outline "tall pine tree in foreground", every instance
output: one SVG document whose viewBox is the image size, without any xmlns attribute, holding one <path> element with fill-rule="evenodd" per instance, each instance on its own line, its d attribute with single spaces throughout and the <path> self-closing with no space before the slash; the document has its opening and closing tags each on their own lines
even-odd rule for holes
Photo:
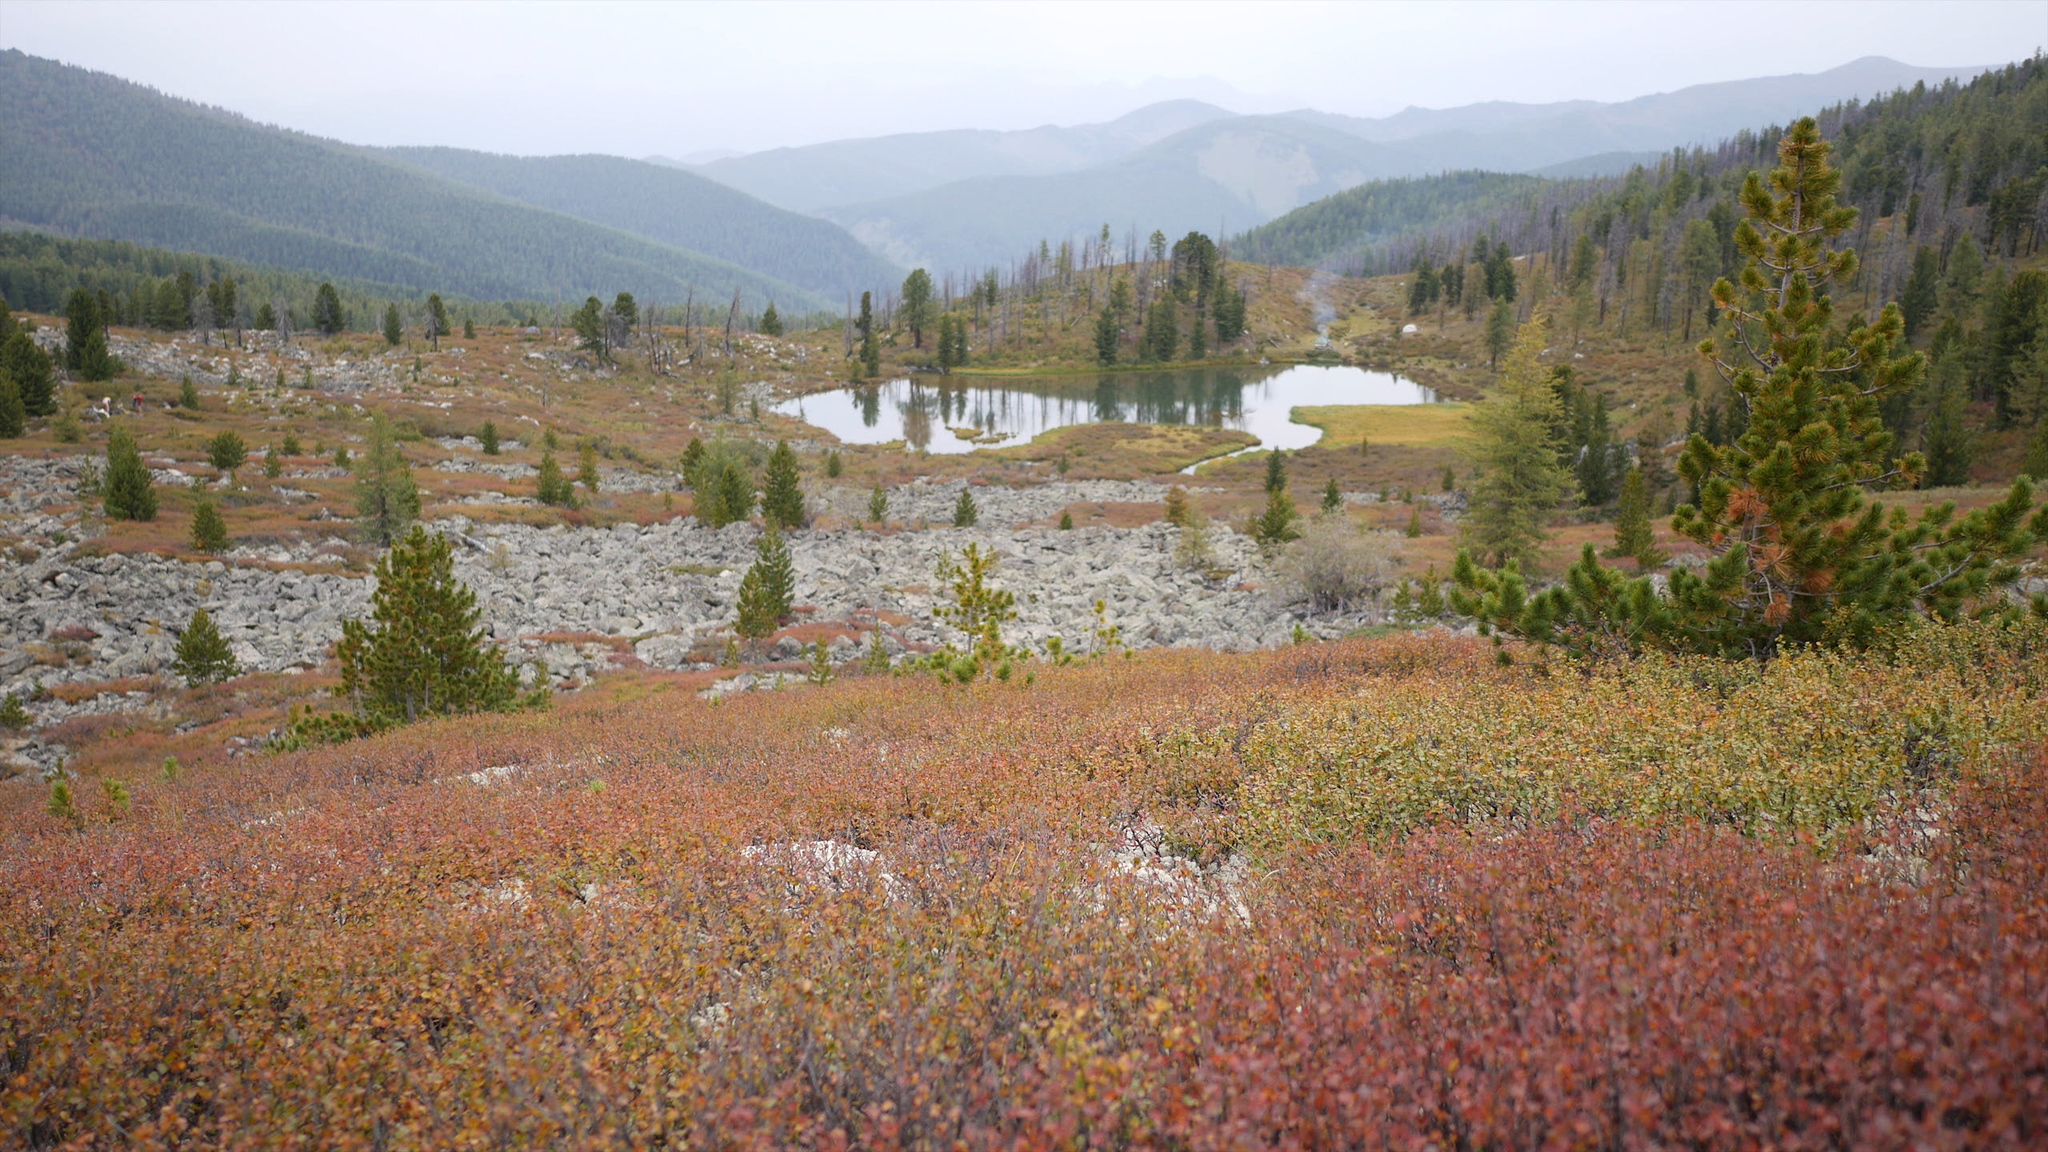
<svg viewBox="0 0 2048 1152">
<path fill-rule="evenodd" d="M 354 700 L 360 716 L 376 726 L 406 723 L 428 716 L 509 710 L 518 704 L 516 675 L 488 640 L 473 592 L 454 577 L 449 539 L 416 525 L 378 561 L 371 622 L 346 620 L 338 647 L 344 693 Z"/>
<path fill-rule="evenodd" d="M 1825 288 L 1855 272 L 1855 255 L 1831 245 L 1854 221 L 1856 210 L 1834 202 L 1840 182 L 1814 119 L 1804 117 L 1779 142 L 1779 164 L 1768 180 L 1752 172 L 1740 195 L 1747 217 L 1733 235 L 1745 262 L 1739 285 L 1723 278 L 1711 292 L 1727 329 L 1699 347 L 1728 384 L 1745 430 L 1724 445 L 1695 434 L 1680 460 L 1681 479 L 1700 499 L 1677 510 L 1672 528 L 1705 549 L 1704 569 L 1674 571 L 1663 594 L 1645 577 L 1631 579 L 1600 565 L 1590 544 L 1563 583 L 1530 597 L 1517 570 L 1484 571 L 1462 552 L 1456 570 L 1458 608 L 1493 630 L 1586 655 L 1622 654 L 1646 647 L 1762 660 L 1789 646 L 1823 643 L 1867 644 L 1885 627 L 1921 614 L 1944 619 L 2017 611 L 2002 591 L 2019 577 L 2018 559 L 2048 534 L 2048 509 L 2033 511 L 2033 485 L 2023 477 L 1998 504 L 1959 517 L 1952 503 L 1926 509 L 1917 520 L 1867 499 L 1866 489 L 1915 484 L 1926 467 L 1918 453 L 1896 458 L 1880 409 L 1887 396 L 1911 386 L 1923 367 L 1918 353 L 1903 354 L 1903 318 L 1894 303 L 1873 323 L 1837 324 Z"/>
</svg>

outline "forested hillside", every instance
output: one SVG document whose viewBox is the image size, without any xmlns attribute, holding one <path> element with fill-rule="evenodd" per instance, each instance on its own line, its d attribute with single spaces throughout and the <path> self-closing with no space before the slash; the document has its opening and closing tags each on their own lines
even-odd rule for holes
<svg viewBox="0 0 2048 1152">
<path fill-rule="evenodd" d="M 73 239 L 32 232 L 0 233 L 0 296 L 14 310 L 61 315 L 72 290 L 83 287 L 106 299 L 110 324 L 177 330 L 195 326 L 200 319 L 193 302 L 211 286 L 234 282 L 235 317 L 204 317 L 217 327 L 251 326 L 266 305 L 296 328 L 311 327 L 321 284 L 334 287 L 345 327 L 368 328 L 378 325 L 387 305 L 397 304 L 408 323 L 420 313 L 428 293 L 383 284 L 345 279 L 328 280 L 300 271 L 137 245 L 123 241 Z M 484 323 L 510 323 L 553 314 L 537 302 L 477 301 L 449 295 L 444 301 L 458 319 Z"/>
<path fill-rule="evenodd" d="M 1232 245 L 1233 255 L 1271 263 L 1306 263 L 1378 274 L 1407 269 L 1425 252 L 1437 263 L 1484 234 L 1520 253 L 1545 250 L 1562 262 L 1581 235 L 1592 240 L 1606 277 L 1630 254 L 1646 263 L 1656 249 L 1659 279 L 1677 276 L 1687 229 L 1697 222 L 1714 228 L 1717 276 L 1729 266 L 1736 192 L 1748 170 L 1769 167 L 1781 129 L 1739 133 L 1713 147 L 1673 151 L 1656 166 L 1605 179 L 1499 181 L 1492 200 L 1475 199 L 1474 186 L 1489 179 L 1460 173 L 1414 181 L 1365 184 L 1306 206 L 1247 233 Z M 2047 63 L 2037 59 L 1984 74 L 1969 83 L 1907 89 L 1864 103 L 1839 104 L 1816 114 L 1844 173 L 1843 198 L 1862 212 L 1857 245 L 1883 278 L 1910 260 L 1906 238 L 1938 237 L 1944 252 L 1966 228 L 2007 254 L 2037 249 L 2048 223 L 2048 86 L 2042 83 Z M 1866 244 L 1879 222 L 1904 213 L 1898 233 L 1885 232 L 1886 251 L 1871 252 Z M 1439 200 L 1455 210 L 1433 213 L 1429 206 Z M 1804 110 L 1787 108 L 1786 120 Z"/>
<path fill-rule="evenodd" d="M 654 302 L 741 291 L 753 306 L 772 298 L 803 308 L 837 305 L 840 301 L 762 273 L 454 183 L 363 150 L 262 125 L 108 76 L 9 51 L 0 61 L 0 217 L 72 235 L 123 240 L 365 281 L 486 298 L 573 299 L 625 289 Z"/>
<path fill-rule="evenodd" d="M 707 254 L 834 298 L 887 281 L 902 274 L 838 227 L 826 221 L 777 208 L 733 188 L 687 171 L 635 160 L 599 155 L 517 157 L 451 148 L 391 148 L 385 154 L 437 174 L 520 201 L 690 251 Z"/>
</svg>

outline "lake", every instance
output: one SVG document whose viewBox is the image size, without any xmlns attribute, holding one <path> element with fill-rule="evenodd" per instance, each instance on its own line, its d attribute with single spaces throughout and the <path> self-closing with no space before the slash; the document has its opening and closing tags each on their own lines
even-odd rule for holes
<svg viewBox="0 0 2048 1152">
<path fill-rule="evenodd" d="M 876 444 L 902 440 L 909 449 L 951 454 L 1026 442 L 1051 429 L 1079 424 L 1118 422 L 1214 426 L 1243 431 L 1259 438 L 1259 448 L 1300 449 L 1318 442 L 1322 430 L 1290 421 L 1295 407 L 1334 405 L 1405 405 L 1435 402 L 1434 391 L 1396 375 L 1347 366 L 1292 365 L 1049 377 L 920 377 L 853 386 L 784 402 L 774 410 L 833 433 L 842 443 Z"/>
</svg>

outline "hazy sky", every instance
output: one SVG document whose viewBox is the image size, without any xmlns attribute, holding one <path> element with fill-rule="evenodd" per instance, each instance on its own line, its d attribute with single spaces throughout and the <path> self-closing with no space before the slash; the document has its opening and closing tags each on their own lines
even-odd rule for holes
<svg viewBox="0 0 2048 1152">
<path fill-rule="evenodd" d="M 578 151 L 679 155 L 712 148 L 751 150 L 852 136 L 957 127 L 1013 128 L 1106 119 L 1156 99 L 1192 95 L 1245 113 L 1304 107 L 1361 115 L 1488 101 L 1617 100 L 1704 82 L 1825 69 L 1871 54 L 1925 66 L 1999 64 L 2048 47 L 2048 0 L 1852 2 L 1576 3 L 1109 3 L 420 3 L 209 3 L 0 0 L 0 45 L 97 69 L 293 128 L 367 144 L 437 143 L 528 154 Z"/>
</svg>

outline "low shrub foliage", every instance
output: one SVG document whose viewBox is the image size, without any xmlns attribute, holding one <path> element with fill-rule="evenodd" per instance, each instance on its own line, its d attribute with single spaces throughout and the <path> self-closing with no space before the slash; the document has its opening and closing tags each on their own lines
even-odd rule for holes
<svg viewBox="0 0 2048 1152">
<path fill-rule="evenodd" d="M 342 745 L 135 780 L 121 820 L 57 818 L 43 788 L 0 792 L 0 1128 L 18 1146 L 441 1148 L 528 1147 L 1528 1147 L 1532 1146 L 2025 1147 L 2048 1140 L 2048 759 L 2042 755 L 2043 633 L 1930 625 L 1856 660 L 1793 654 L 1764 666 L 1647 661 L 1590 675 L 1496 666 L 1484 642 L 1433 635 L 1302 646 L 1247 656 L 1182 653 L 1041 668 L 1035 684 L 863 676 L 719 707 L 680 692 L 534 712 L 435 720 Z M 1137 842 L 1168 853 L 1130 866 Z"/>
</svg>

